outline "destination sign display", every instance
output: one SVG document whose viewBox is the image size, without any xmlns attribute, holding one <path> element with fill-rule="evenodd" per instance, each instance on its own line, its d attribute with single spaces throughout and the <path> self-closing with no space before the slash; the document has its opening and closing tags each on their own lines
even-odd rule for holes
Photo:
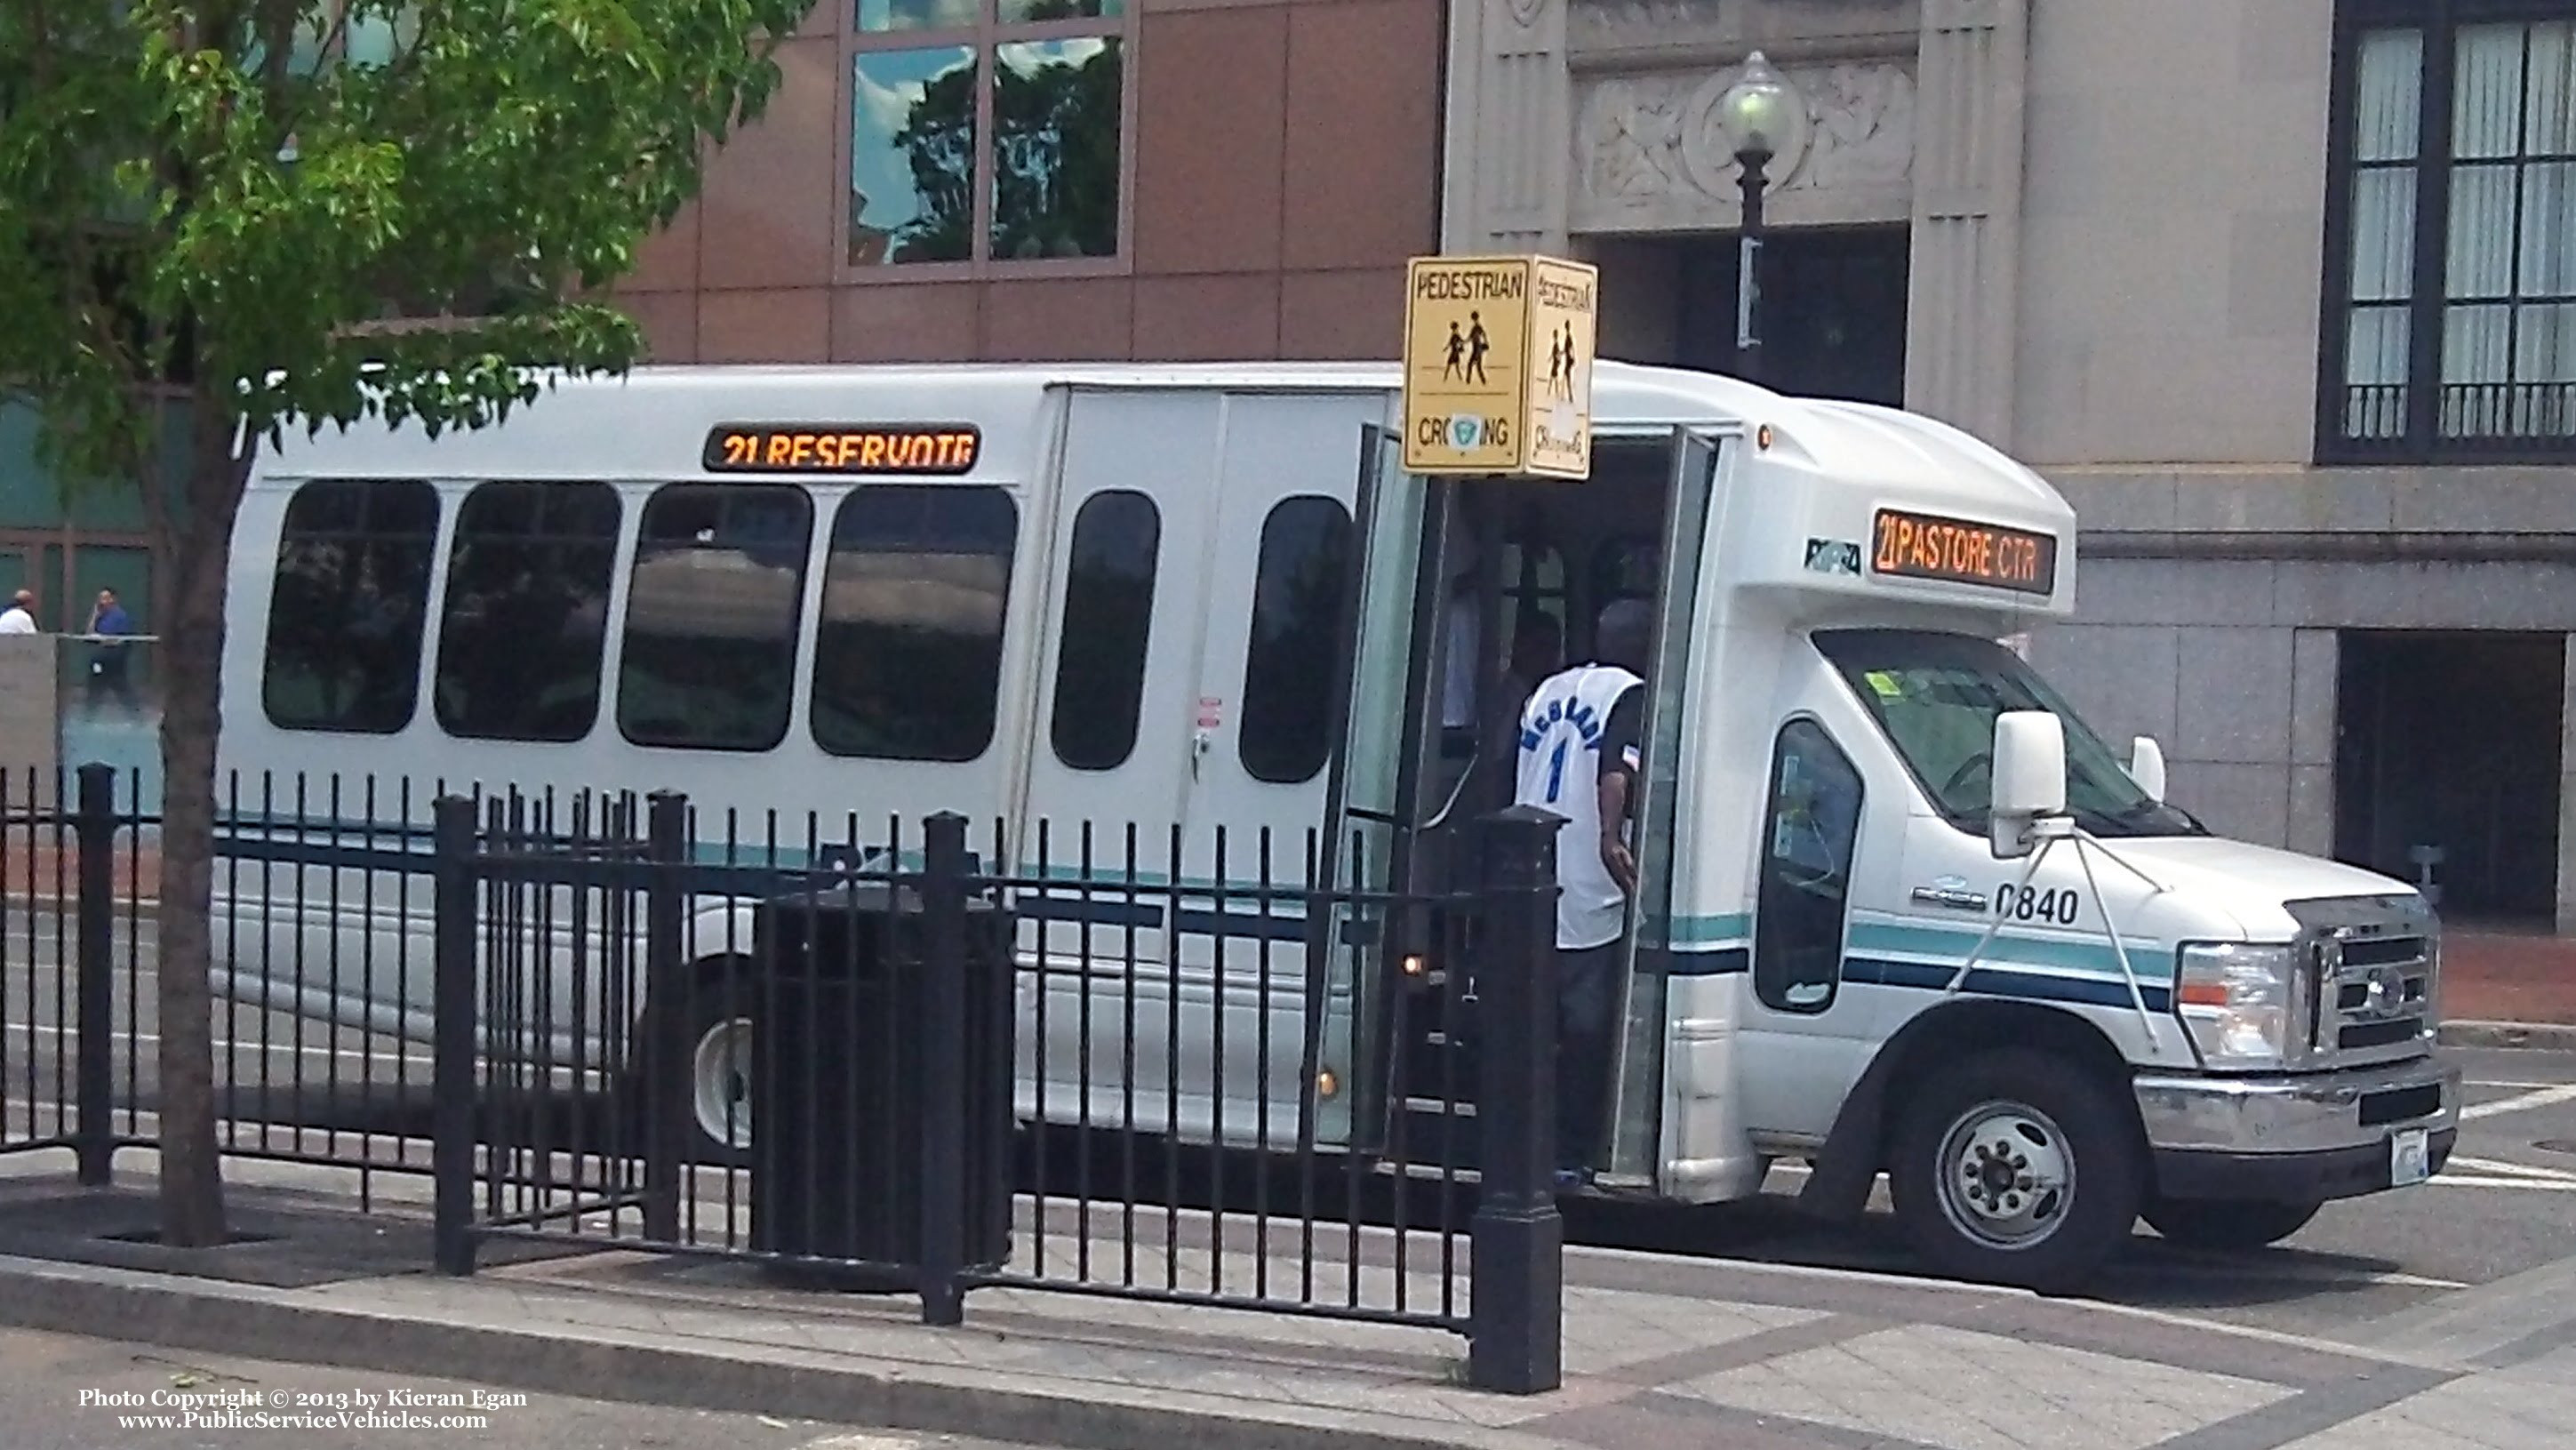
<svg viewBox="0 0 2576 1450">
<path fill-rule="evenodd" d="M 1880 509 L 1875 516 L 1871 572 L 1886 576 L 1970 584 L 2044 596 L 2053 592 L 2056 577 L 2058 540 L 2051 535 L 1895 509 Z"/>
<path fill-rule="evenodd" d="M 703 449 L 702 466 L 711 472 L 931 475 L 956 475 L 971 472 L 980 454 L 980 431 L 972 425 L 786 424 L 727 424 L 711 429 Z"/>
</svg>

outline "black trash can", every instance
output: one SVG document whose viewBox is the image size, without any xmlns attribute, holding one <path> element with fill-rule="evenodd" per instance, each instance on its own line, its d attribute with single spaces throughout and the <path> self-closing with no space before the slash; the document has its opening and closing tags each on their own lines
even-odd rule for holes
<svg viewBox="0 0 2576 1450">
<path fill-rule="evenodd" d="M 753 979 L 745 984 L 752 1011 L 750 1240 L 755 1252 L 851 1260 L 907 1269 L 920 1264 L 928 974 L 926 924 L 919 892 L 878 882 L 854 882 L 764 901 L 755 924 Z M 961 1072 L 965 1101 L 965 1264 L 998 1269 L 1009 1256 L 1016 1018 L 1010 913 L 970 896 L 965 919 L 965 961 L 943 968 L 962 971 L 968 1026 Z M 844 1289 L 901 1293 L 915 1287 L 907 1274 L 780 1265 L 779 1276 Z"/>
</svg>

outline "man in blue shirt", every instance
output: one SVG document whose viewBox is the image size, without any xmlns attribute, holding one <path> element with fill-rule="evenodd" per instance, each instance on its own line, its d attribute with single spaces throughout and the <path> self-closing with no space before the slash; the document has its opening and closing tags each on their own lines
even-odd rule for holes
<svg viewBox="0 0 2576 1450">
<path fill-rule="evenodd" d="M 137 709 L 128 671 L 130 646 L 111 642 L 98 645 L 91 664 L 88 695 L 93 709 L 108 695 L 114 695 L 130 712 Z M 90 636 L 112 640 L 133 634 L 132 623 L 113 589 L 101 589 L 86 632 Z"/>
</svg>

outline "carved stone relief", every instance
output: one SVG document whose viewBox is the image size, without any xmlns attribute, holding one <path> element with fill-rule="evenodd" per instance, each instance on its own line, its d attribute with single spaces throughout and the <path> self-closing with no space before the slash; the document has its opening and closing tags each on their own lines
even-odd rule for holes
<svg viewBox="0 0 2576 1450">
<path fill-rule="evenodd" d="M 1721 0 L 1571 0 L 1568 11 L 1568 39 L 1576 47 L 1650 43 L 1670 40 L 1678 33 L 1716 31 L 1720 22 Z"/>
<path fill-rule="evenodd" d="M 1548 0 L 1506 0 L 1507 9 L 1514 23 L 1525 31 L 1535 25 Z"/>
<path fill-rule="evenodd" d="M 1731 218 L 1739 201 L 1739 168 L 1717 115 L 1717 105 L 1738 68 L 1713 73 L 1653 73 L 1602 78 L 1584 87 L 1578 103 L 1575 140 L 1576 210 L 1589 220 L 1624 212 L 1652 213 L 1662 225 L 1715 207 Z M 1916 84 L 1908 69 L 1896 62 L 1874 61 L 1786 67 L 1784 73 L 1806 102 L 1805 123 L 1784 139 L 1766 169 L 1768 196 L 1809 192 L 1845 193 L 1901 191 L 1910 182 L 1914 145 Z"/>
</svg>

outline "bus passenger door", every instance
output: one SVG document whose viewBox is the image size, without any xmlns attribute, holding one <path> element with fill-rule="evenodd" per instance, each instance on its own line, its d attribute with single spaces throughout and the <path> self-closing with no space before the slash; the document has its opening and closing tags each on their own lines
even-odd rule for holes
<svg viewBox="0 0 2576 1450">
<path fill-rule="evenodd" d="M 1657 615 L 1642 727 L 1643 751 L 1631 806 L 1631 840 L 1639 885 L 1620 952 L 1625 959 L 1611 1091 L 1610 1159 L 1605 1176 L 1613 1181 L 1652 1186 L 1659 1173 L 1669 976 L 1702 961 L 1696 929 L 1677 929 L 1673 902 L 1693 867 L 1690 832 L 1677 815 L 1689 743 L 1701 733 L 1690 686 L 1708 580 L 1703 567 L 1713 511 L 1721 442 L 1709 433 L 1676 427 L 1671 439 L 1658 579 L 1654 591 Z"/>
<path fill-rule="evenodd" d="M 1409 558 L 1388 561 L 1411 546 L 1402 514 L 1419 514 L 1419 495 L 1401 473 L 1392 477 L 1397 504 L 1381 507 L 1378 463 L 1368 441 L 1386 409 L 1384 394 L 1250 394 L 1227 398 L 1201 627 L 1204 636 L 1186 745 L 1188 797 L 1178 868 L 1192 889 L 1173 914 L 1181 981 L 1225 1004 L 1226 1026 L 1203 1075 L 1224 1079 L 1226 1138 L 1288 1150 L 1308 1128 L 1328 1147 L 1348 1140 L 1352 1064 L 1350 1004 L 1356 968 L 1337 922 L 1307 920 L 1305 890 L 1310 881 L 1384 881 L 1385 851 L 1377 840 L 1355 855 L 1328 799 L 1349 773 L 1336 774 L 1336 743 L 1350 736 L 1352 712 L 1401 710 L 1404 691 L 1349 679 L 1346 622 L 1354 574 L 1393 570 L 1385 587 L 1409 599 Z M 1397 733 L 1400 720 L 1357 728 L 1370 741 Z M 1363 804 L 1378 805 L 1374 776 L 1364 769 Z M 1407 653 L 1400 637 L 1367 646 Z M 1318 1076 L 1329 1071 L 1333 1092 L 1316 1093 Z"/>
<path fill-rule="evenodd" d="M 1046 955 L 1044 1006 L 1024 987 L 1021 1077 L 1025 1111 L 1048 1120 L 1116 1124 L 1130 1103 L 1119 1074 L 1132 1064 L 1136 1117 L 1147 1127 L 1168 1121 L 1162 1088 L 1171 1080 L 1165 1012 L 1169 898 L 1153 889 L 1172 865 L 1172 835 L 1188 809 L 1192 715 L 1199 695 L 1211 484 L 1217 473 L 1222 415 L 1218 400 L 1201 392 L 1076 390 L 1069 395 L 1054 516 L 1029 530 L 1050 545 L 1024 802 L 1014 839 L 1022 873 L 1088 879 L 1087 888 L 1020 895 L 1020 950 Z"/>
</svg>

